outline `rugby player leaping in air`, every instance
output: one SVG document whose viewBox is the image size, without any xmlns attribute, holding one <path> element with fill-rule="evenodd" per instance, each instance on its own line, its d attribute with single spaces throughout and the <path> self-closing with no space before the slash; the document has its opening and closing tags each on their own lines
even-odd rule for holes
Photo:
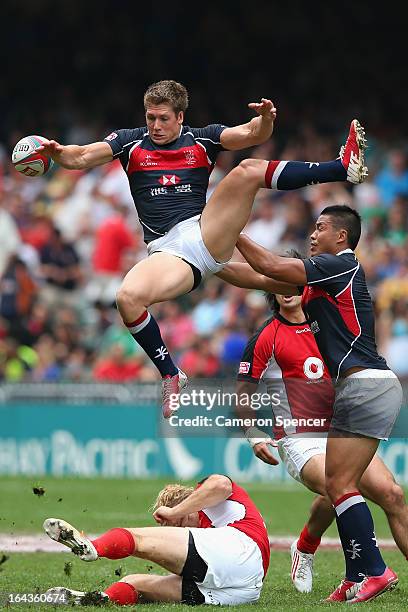
<svg viewBox="0 0 408 612">
<path fill-rule="evenodd" d="M 82 146 L 60 144 L 52 140 L 38 149 L 66 169 L 89 169 L 119 158 L 127 175 L 148 250 L 148 257 L 135 265 L 127 274 L 117 295 L 117 305 L 125 325 L 159 370 L 163 381 L 163 414 L 167 418 L 171 415 L 170 400 L 186 383 L 186 376 L 175 365 L 161 336 L 158 325 L 147 309 L 152 304 L 176 298 L 196 288 L 204 277 L 221 272 L 231 257 L 238 237 L 248 220 L 256 193 L 261 188 L 291 190 L 318 183 L 341 181 L 362 182 L 367 173 L 364 163 L 364 131 L 355 119 L 351 124 L 350 133 L 338 159 L 326 162 L 244 160 L 221 181 L 206 205 L 206 195 L 210 173 L 221 150 L 239 150 L 265 143 L 272 133 L 277 110 L 268 98 L 248 105 L 259 115 L 247 123 L 233 127 L 215 124 L 202 128 L 192 128 L 183 124 L 189 97 L 184 86 L 171 80 L 151 84 L 144 96 L 146 127 L 116 130 L 102 141 Z"/>
</svg>

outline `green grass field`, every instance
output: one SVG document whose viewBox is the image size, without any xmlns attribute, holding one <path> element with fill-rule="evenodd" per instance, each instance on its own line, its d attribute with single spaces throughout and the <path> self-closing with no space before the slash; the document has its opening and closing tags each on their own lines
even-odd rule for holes
<svg viewBox="0 0 408 612">
<path fill-rule="evenodd" d="M 166 481 L 162 480 L 153 481 L 60 479 L 0 478 L 0 530 L 2 534 L 40 533 L 43 520 L 50 516 L 62 517 L 88 532 L 97 533 L 116 526 L 147 526 L 153 524 L 149 511 L 157 492 Z M 91 564 L 84 563 L 68 553 L 8 553 L 9 557 L 0 567 L 0 592 L 43 592 L 51 586 L 62 585 L 81 590 L 102 589 L 118 579 L 115 570 L 123 576 L 129 573 L 148 572 L 166 573 L 158 567 L 134 558 L 120 561 L 101 560 Z M 320 602 L 338 583 L 343 571 L 343 559 L 341 551 L 320 551 L 316 558 L 314 592 L 309 595 L 298 594 L 290 583 L 290 558 L 287 552 L 272 551 L 270 568 L 260 602 L 256 605 L 236 607 L 241 610 L 269 609 L 300 612 L 318 607 L 327 609 L 328 605 Z M 298 485 L 280 487 L 261 484 L 244 485 L 261 509 L 271 535 L 297 535 L 306 520 L 312 495 Z M 405 579 L 406 561 L 398 551 L 384 551 L 385 560 L 400 574 L 400 585 L 393 591 L 366 605 L 365 610 L 403 611 L 408 609 L 408 590 Z M 384 515 L 377 508 L 373 508 L 377 537 L 391 537 Z M 149 604 L 148 611 L 186 609 L 183 605 Z M 15 605 L 10 610 L 51 610 L 51 605 Z M 33 485 L 45 488 L 45 494 L 39 497 L 32 492 Z M 336 531 L 333 525 L 326 535 L 336 537 Z M 338 610 L 347 607 L 336 604 Z"/>
</svg>

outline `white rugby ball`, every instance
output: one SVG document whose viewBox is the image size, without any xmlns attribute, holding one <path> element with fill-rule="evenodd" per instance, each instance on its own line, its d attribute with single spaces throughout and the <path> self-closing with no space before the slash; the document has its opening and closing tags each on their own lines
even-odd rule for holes
<svg viewBox="0 0 408 612">
<path fill-rule="evenodd" d="M 29 177 L 36 177 L 45 174 L 53 166 L 53 159 L 36 150 L 48 139 L 36 135 L 32 135 L 22 138 L 15 146 L 12 153 L 12 163 L 17 171 Z"/>
</svg>

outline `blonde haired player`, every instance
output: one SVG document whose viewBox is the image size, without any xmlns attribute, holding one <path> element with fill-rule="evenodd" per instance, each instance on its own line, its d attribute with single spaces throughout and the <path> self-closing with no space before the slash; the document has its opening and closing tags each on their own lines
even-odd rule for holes
<svg viewBox="0 0 408 612">
<path fill-rule="evenodd" d="M 225 476 L 214 474 L 199 483 L 195 488 L 178 485 L 167 485 L 159 494 L 155 503 L 153 517 L 163 527 L 131 528 L 116 528 L 92 540 L 62 519 L 48 518 L 44 523 L 44 529 L 51 538 L 65 545 L 84 561 L 93 561 L 99 558 L 119 559 L 134 556 L 154 562 L 170 572 L 167 576 L 139 574 L 129 575 L 100 592 L 87 593 L 62 587 L 55 587 L 46 592 L 64 597 L 66 603 L 82 605 L 111 601 L 123 605 L 154 601 L 181 602 L 193 605 L 201 604 L 230 605 L 255 602 L 259 599 L 264 578 L 269 566 L 270 549 L 266 527 L 259 511 L 245 490 Z"/>
</svg>

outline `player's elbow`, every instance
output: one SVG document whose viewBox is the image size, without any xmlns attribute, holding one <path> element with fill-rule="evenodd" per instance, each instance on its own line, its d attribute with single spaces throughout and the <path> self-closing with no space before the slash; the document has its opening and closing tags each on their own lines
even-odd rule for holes
<svg viewBox="0 0 408 612">
<path fill-rule="evenodd" d="M 232 493 L 232 484 L 230 479 L 226 476 L 217 474 L 214 474 L 208 478 L 208 483 L 213 490 L 223 494 L 226 500 Z"/>
</svg>

